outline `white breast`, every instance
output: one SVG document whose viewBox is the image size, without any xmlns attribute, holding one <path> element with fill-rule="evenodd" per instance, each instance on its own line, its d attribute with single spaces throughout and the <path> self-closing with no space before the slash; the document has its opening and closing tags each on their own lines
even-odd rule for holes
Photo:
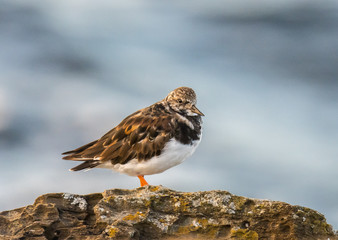
<svg viewBox="0 0 338 240">
<path fill-rule="evenodd" d="M 195 141 L 190 145 L 185 145 L 174 139 L 172 139 L 167 143 L 159 156 L 156 156 L 148 160 L 142 161 L 139 162 L 137 159 L 134 159 L 125 164 L 117 164 L 113 165 L 109 162 L 110 163 L 105 163 L 98 166 L 100 168 L 107 168 L 112 169 L 118 172 L 126 174 L 132 176 L 157 174 L 162 172 L 183 162 L 187 158 L 193 154 L 200 142 L 202 136 L 200 136 L 200 139 Z"/>
</svg>

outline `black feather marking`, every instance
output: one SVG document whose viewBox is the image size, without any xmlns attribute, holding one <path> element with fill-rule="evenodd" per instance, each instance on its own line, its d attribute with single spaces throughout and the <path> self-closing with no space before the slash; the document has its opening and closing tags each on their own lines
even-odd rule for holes
<svg viewBox="0 0 338 240">
<path fill-rule="evenodd" d="M 195 129 L 192 129 L 187 125 L 183 122 L 177 121 L 176 123 L 177 127 L 176 127 L 174 136 L 176 140 L 177 140 L 183 144 L 193 144 L 191 143 L 195 140 L 199 140 L 200 139 L 201 129 L 201 117 L 199 116 L 195 116 L 189 117 L 191 116 L 184 116 L 193 124 L 194 128 Z"/>
</svg>

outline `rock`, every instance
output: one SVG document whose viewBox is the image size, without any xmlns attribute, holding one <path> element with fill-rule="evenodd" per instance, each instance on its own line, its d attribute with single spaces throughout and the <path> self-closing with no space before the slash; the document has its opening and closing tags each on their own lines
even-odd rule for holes
<svg viewBox="0 0 338 240">
<path fill-rule="evenodd" d="M 180 239 L 305 239 L 337 239 L 330 225 L 326 221 L 323 215 L 311 209 L 276 201 L 252 199 L 233 195 L 225 191 L 213 191 L 186 193 L 178 192 L 159 186 L 147 186 L 132 190 L 123 190 L 119 189 L 107 190 L 101 194 L 78 195 L 65 193 L 55 193 L 43 195 L 37 198 L 33 205 L 0 213 L 0 239 L 30 239 L 34 240 L 51 239 Z"/>
</svg>

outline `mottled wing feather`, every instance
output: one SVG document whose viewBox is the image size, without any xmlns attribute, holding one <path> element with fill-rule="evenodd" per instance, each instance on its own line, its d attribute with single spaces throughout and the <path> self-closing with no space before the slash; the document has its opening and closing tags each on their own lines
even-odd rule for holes
<svg viewBox="0 0 338 240">
<path fill-rule="evenodd" d="M 152 112 L 146 114 L 143 112 L 138 111 L 124 119 L 121 123 L 98 140 L 92 142 L 74 150 L 64 153 L 65 154 L 70 154 L 62 159 L 71 160 L 81 160 L 86 162 L 72 169 L 73 170 L 81 170 L 85 168 L 91 168 L 110 160 L 112 164 L 124 164 L 132 159 L 136 158 L 140 161 L 149 159 L 160 154 L 166 143 L 172 137 L 174 132 L 171 126 L 172 117 L 168 114 L 161 114 L 157 118 L 156 114 L 151 114 Z"/>
<path fill-rule="evenodd" d="M 102 161 L 110 161 L 114 164 L 118 163 L 123 164 L 136 157 L 139 160 L 146 160 L 151 158 L 151 157 L 159 155 L 165 144 L 172 136 L 173 132 L 170 126 L 171 121 L 171 117 L 169 116 L 156 117 L 152 116 L 144 117 L 136 117 L 133 119 L 127 119 L 115 128 L 110 137 L 112 143 L 106 147 L 106 149 L 97 157 Z"/>
</svg>

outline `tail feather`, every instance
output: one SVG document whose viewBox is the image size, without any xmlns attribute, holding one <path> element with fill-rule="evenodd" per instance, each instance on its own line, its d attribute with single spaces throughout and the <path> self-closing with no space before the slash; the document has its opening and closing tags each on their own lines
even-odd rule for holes
<svg viewBox="0 0 338 240">
<path fill-rule="evenodd" d="M 94 140 L 96 141 L 91 142 L 76 149 L 62 153 L 62 155 L 73 154 L 79 153 L 86 149 L 87 149 L 95 144 L 98 140 Z"/>
<path fill-rule="evenodd" d="M 79 171 L 85 169 L 90 169 L 94 168 L 100 164 L 100 162 L 96 160 L 91 160 L 93 161 L 86 161 L 77 166 L 70 169 L 70 171 Z"/>
<path fill-rule="evenodd" d="M 90 149 L 92 146 L 96 144 L 98 140 L 94 140 L 96 141 L 91 142 L 76 149 L 62 153 L 64 155 L 63 159 L 65 160 L 84 161 L 84 162 L 70 169 L 70 171 L 79 171 L 85 169 L 90 169 L 94 168 L 100 164 L 100 160 L 95 160 L 95 154 L 96 152 Z"/>
<path fill-rule="evenodd" d="M 80 161 L 94 160 L 92 159 L 94 158 L 87 158 L 80 156 L 82 155 L 76 154 L 70 154 L 72 155 L 65 156 L 61 159 L 67 160 Z"/>
</svg>

